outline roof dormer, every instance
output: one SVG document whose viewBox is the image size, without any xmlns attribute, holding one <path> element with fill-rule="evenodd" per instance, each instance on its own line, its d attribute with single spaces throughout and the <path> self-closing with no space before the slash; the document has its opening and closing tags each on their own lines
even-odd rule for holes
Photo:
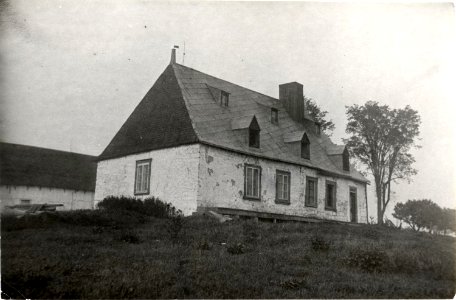
<svg viewBox="0 0 456 300">
<path fill-rule="evenodd" d="M 338 168 L 343 170 L 346 171 L 350 171 L 349 153 L 347 147 L 344 145 L 335 145 L 332 147 L 327 149 L 326 151 L 328 156 L 331 160 Z"/>
<path fill-rule="evenodd" d="M 236 132 L 239 138 L 243 143 L 245 145 L 247 145 L 252 148 L 260 148 L 260 133 L 261 129 L 259 125 L 255 115 L 247 116 L 234 119 L 231 122 L 231 129 Z"/>
<path fill-rule="evenodd" d="M 229 105 L 229 99 L 230 93 L 226 91 L 220 89 L 206 84 L 215 102 L 216 102 L 223 107 L 228 107 Z"/>
<path fill-rule="evenodd" d="M 306 132 L 304 131 L 295 131 L 297 132 L 292 132 L 285 135 L 284 137 L 284 141 L 287 145 L 288 143 L 292 149 L 292 152 L 296 155 L 302 158 L 311 160 L 310 159 L 310 141 Z"/>
</svg>

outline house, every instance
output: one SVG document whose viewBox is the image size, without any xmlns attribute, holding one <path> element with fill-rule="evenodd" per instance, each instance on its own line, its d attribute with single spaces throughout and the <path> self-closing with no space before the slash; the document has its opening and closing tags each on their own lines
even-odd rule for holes
<svg viewBox="0 0 456 300">
<path fill-rule="evenodd" d="M 367 222 L 366 179 L 349 164 L 349 151 L 343 146 L 335 145 L 321 130 L 319 125 L 306 114 L 303 96 L 303 85 L 296 82 L 279 85 L 279 100 L 176 63 L 173 49 L 171 62 L 129 117 L 99 157 L 95 195 L 95 203 L 110 195 L 123 195 L 144 198 L 154 196 L 171 203 L 186 214 L 211 210 L 226 214 L 264 218 L 300 220 L 313 218 L 352 222 Z"/>
<path fill-rule="evenodd" d="M 0 196 L 2 212 L 5 206 L 37 204 L 63 204 L 62 210 L 79 209 L 89 209 L 93 208 L 97 164 L 96 157 L 87 155 L 16 144 L 0 143 Z"/>
</svg>

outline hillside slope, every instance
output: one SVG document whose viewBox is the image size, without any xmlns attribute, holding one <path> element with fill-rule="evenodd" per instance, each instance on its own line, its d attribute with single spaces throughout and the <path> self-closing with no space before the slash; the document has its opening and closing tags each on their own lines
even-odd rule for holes
<svg viewBox="0 0 456 300">
<path fill-rule="evenodd" d="M 173 221 L 165 219 L 151 219 L 132 222 L 133 216 L 122 216 L 124 222 L 98 223 L 92 212 L 71 212 L 59 217 L 47 215 L 22 220 L 2 219 L 2 298 L 261 298 L 452 298 L 455 294 L 455 238 L 377 227 L 370 225 L 361 226 L 328 224 L 281 223 L 276 224 L 237 220 L 222 224 L 206 217 L 190 217 Z"/>
</svg>

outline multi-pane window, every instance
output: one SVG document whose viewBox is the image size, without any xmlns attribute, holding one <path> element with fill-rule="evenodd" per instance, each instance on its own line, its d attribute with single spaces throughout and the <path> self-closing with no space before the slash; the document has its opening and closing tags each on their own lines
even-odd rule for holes
<svg viewBox="0 0 456 300">
<path fill-rule="evenodd" d="M 290 172 L 288 172 L 277 170 L 276 173 L 276 202 L 281 203 L 289 203 L 290 201 Z"/>
<path fill-rule="evenodd" d="M 151 159 L 146 159 L 148 160 L 141 160 L 136 162 L 135 186 L 135 192 L 134 190 L 135 195 L 140 195 L 149 194 L 150 188 L 150 177 Z"/>
<path fill-rule="evenodd" d="M 256 129 L 250 128 L 249 129 L 249 145 L 250 147 L 259 148 L 260 146 L 260 131 Z"/>
<path fill-rule="evenodd" d="M 326 181 L 326 194 L 325 209 L 332 210 L 336 210 L 336 183 L 332 181 Z"/>
<path fill-rule="evenodd" d="M 226 91 L 221 91 L 221 105 L 225 107 L 228 107 L 229 101 L 229 93 L 225 92 Z"/>
<path fill-rule="evenodd" d="M 276 124 L 278 124 L 278 110 L 275 108 L 271 108 L 271 123 Z"/>
<path fill-rule="evenodd" d="M 305 205 L 308 206 L 313 207 L 317 207 L 317 178 L 311 177 L 307 177 L 306 188 L 306 192 Z"/>
<path fill-rule="evenodd" d="M 244 194 L 244 198 L 249 199 L 254 199 L 259 200 L 260 198 L 261 184 L 261 167 L 253 165 L 250 165 L 246 164 L 245 166 L 244 175 L 245 179 Z"/>
<path fill-rule="evenodd" d="M 310 142 L 306 134 L 305 134 L 301 142 L 301 157 L 305 159 L 310 159 Z"/>
</svg>

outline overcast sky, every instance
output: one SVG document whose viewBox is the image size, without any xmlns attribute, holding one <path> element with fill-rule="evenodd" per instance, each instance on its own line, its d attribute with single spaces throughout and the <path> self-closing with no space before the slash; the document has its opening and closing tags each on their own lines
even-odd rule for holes
<svg viewBox="0 0 456 300">
<path fill-rule="evenodd" d="M 3 141 L 99 155 L 167 65 L 172 45 L 186 46 L 185 65 L 274 97 L 278 97 L 278 84 L 297 81 L 303 84 L 305 95 L 314 99 L 329 115 L 337 125 L 332 139 L 339 144 L 345 135 L 346 118 L 345 106 L 375 100 L 398 109 L 410 104 L 422 117 L 420 149 L 414 152 L 419 173 L 411 184 L 404 183 L 395 187 L 395 201 L 428 198 L 445 207 L 456 207 L 456 185 L 455 72 L 455 16 L 453 4 L 362 4 L 293 2 L 287 3 L 207 2 L 89 1 L 1 0 L 0 119 L 0 136 Z M 182 51 L 178 51 L 178 62 L 182 64 Z M 374 206 L 370 205 L 370 214 L 374 214 Z M 369 201 L 374 204 L 372 193 Z"/>
</svg>

